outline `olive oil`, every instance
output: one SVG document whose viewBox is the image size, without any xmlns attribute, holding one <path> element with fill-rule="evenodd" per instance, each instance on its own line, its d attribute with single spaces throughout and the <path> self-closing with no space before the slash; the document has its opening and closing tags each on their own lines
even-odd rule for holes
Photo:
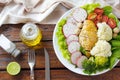
<svg viewBox="0 0 120 80">
<path fill-rule="evenodd" d="M 27 45 L 27 46 L 32 48 L 37 49 L 42 47 L 41 43 L 42 35 L 41 30 L 34 24 L 32 23 L 29 23 L 25 24 L 22 28 L 20 33 L 20 37 L 23 43 Z"/>
</svg>

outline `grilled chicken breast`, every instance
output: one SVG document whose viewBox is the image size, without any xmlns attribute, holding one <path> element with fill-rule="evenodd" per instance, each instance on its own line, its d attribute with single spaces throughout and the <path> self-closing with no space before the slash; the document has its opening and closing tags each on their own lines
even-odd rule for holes
<svg viewBox="0 0 120 80">
<path fill-rule="evenodd" d="M 97 35 L 97 29 L 94 23 L 90 20 L 85 20 L 87 21 L 84 21 L 83 27 L 80 34 L 79 35 L 79 42 L 84 49 L 87 50 L 91 50 L 97 41 L 98 40 Z"/>
</svg>

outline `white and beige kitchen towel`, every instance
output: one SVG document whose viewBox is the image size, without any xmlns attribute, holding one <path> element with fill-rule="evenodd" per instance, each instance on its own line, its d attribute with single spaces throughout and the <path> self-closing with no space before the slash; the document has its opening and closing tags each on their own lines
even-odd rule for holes
<svg viewBox="0 0 120 80">
<path fill-rule="evenodd" d="M 78 6 L 85 5 L 83 4 L 90 3 L 94 3 L 99 2 L 103 4 L 101 5 L 111 5 L 113 7 L 114 11 L 113 11 L 116 16 L 120 18 L 120 0 L 0 0 L 0 26 L 4 24 L 12 24 L 23 23 L 30 22 L 44 24 L 55 24 L 58 20 L 65 12 L 73 7 Z"/>
</svg>

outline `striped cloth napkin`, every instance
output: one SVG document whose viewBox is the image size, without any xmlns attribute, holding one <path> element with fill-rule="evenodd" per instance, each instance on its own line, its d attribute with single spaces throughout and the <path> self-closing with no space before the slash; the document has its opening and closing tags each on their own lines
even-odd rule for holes
<svg viewBox="0 0 120 80">
<path fill-rule="evenodd" d="M 0 0 L 0 26 L 4 24 L 14 24 L 30 22 L 42 24 L 55 24 L 62 15 L 67 11 L 72 8 L 76 6 L 81 6 L 88 3 L 96 3 L 98 2 L 103 4 L 101 5 L 110 5 L 112 6 L 114 10 L 113 11 L 115 15 L 116 13 L 116 16 L 120 18 L 120 0 Z"/>
</svg>

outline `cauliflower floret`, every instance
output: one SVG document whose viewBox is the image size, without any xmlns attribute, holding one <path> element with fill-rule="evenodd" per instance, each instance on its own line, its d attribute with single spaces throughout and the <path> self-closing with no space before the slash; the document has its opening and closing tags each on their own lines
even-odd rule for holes
<svg viewBox="0 0 120 80">
<path fill-rule="evenodd" d="M 109 25 L 108 25 L 104 22 L 102 23 L 98 23 L 97 26 L 98 26 L 98 30 L 97 35 L 99 39 L 108 41 L 112 39 L 112 30 Z"/>
<path fill-rule="evenodd" d="M 92 54 L 90 55 L 99 56 L 107 57 L 111 56 L 112 52 L 111 51 L 111 45 L 105 40 L 98 40 L 98 41 L 95 45 L 90 52 Z"/>
</svg>

